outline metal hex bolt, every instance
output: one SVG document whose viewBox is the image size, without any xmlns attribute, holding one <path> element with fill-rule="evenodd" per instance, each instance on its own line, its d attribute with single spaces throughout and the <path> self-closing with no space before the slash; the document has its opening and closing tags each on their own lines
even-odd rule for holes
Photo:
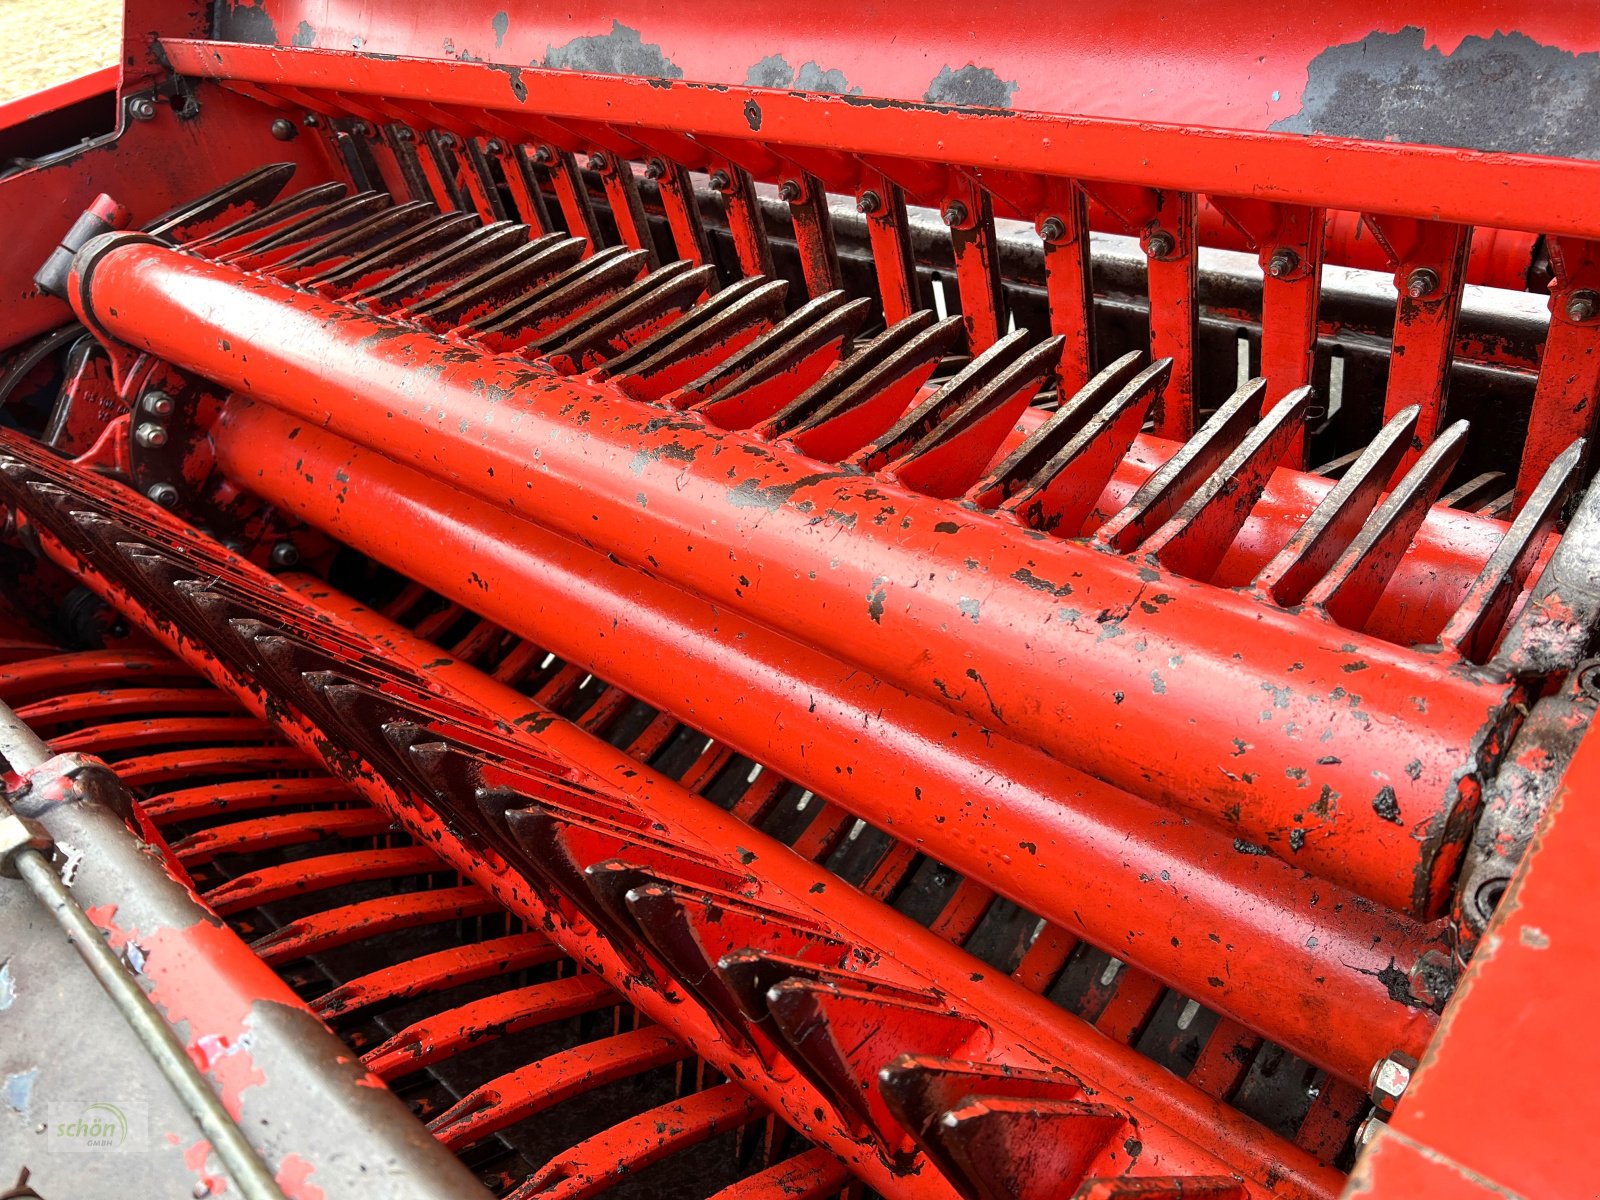
<svg viewBox="0 0 1600 1200">
<path fill-rule="evenodd" d="M 303 120 L 305 127 L 314 128 L 321 126 L 321 120 L 317 113 L 307 113 Z"/>
<path fill-rule="evenodd" d="M 141 400 L 141 406 L 144 411 L 156 416 L 168 416 L 174 411 L 175 403 L 172 397 L 163 391 L 152 391 L 145 394 Z"/>
<path fill-rule="evenodd" d="M 1600 297 L 1592 290 L 1583 289 L 1574 292 L 1568 297 L 1565 309 L 1565 315 L 1571 321 L 1580 323 L 1593 319 L 1600 310 Z"/>
<path fill-rule="evenodd" d="M 395 135 L 398 140 L 406 142 L 414 140 L 415 135 L 413 130 L 406 126 L 402 126 L 395 130 Z"/>
<path fill-rule="evenodd" d="M 295 545 L 288 541 L 280 541 L 274 545 L 270 553 L 270 561 L 272 566 L 279 569 L 288 569 L 298 564 L 300 560 L 300 553 Z"/>
<path fill-rule="evenodd" d="M 609 160 L 605 154 L 600 152 L 594 152 L 589 158 L 587 164 L 589 170 L 597 172 L 604 172 L 607 168 Z"/>
<path fill-rule="evenodd" d="M 146 495 L 153 502 L 164 509 L 172 509 L 177 505 L 179 498 L 178 489 L 171 483 L 162 482 L 151 485 L 147 490 Z"/>
<path fill-rule="evenodd" d="M 553 162 L 555 156 L 553 150 L 547 145 L 542 144 L 536 147 L 534 156 L 535 162 L 539 164 L 548 164 Z"/>
<path fill-rule="evenodd" d="M 504 150 L 504 145 L 500 139 L 496 138 L 491 138 L 485 143 L 485 148 L 488 153 L 496 155 L 500 155 Z"/>
<path fill-rule="evenodd" d="M 726 193 L 732 188 L 732 180 L 727 172 L 719 169 L 711 173 L 708 179 L 708 184 L 712 191 L 719 193 Z"/>
<path fill-rule="evenodd" d="M 1409 1086 L 1414 1072 L 1419 1065 L 1417 1059 L 1396 1050 L 1376 1064 L 1369 1079 L 1372 1102 L 1379 1112 L 1386 1116 L 1394 1112 L 1401 1098 Z"/>
<path fill-rule="evenodd" d="M 153 422 L 145 422 L 138 425 L 134 432 L 134 440 L 140 447 L 153 449 L 165 446 L 168 440 L 168 431 L 164 426 Z"/>
<path fill-rule="evenodd" d="M 1039 232 L 1041 237 L 1046 244 L 1054 244 L 1063 240 L 1068 233 L 1064 222 L 1061 218 L 1053 216 L 1048 218 L 1040 225 Z"/>
<path fill-rule="evenodd" d="M 787 203 L 795 204 L 802 198 L 803 190 L 797 180 L 789 179 L 781 183 L 778 190 L 779 197 Z"/>
<path fill-rule="evenodd" d="M 153 119 L 156 114 L 156 105 L 151 97 L 141 96 L 132 99 L 128 102 L 127 111 L 132 118 L 141 121 L 147 121 Z"/>
<path fill-rule="evenodd" d="M 1148 257 L 1159 260 L 1168 258 L 1176 250 L 1176 241 L 1172 234 L 1164 230 L 1158 229 L 1148 234 L 1144 240 L 1144 249 Z"/>
<path fill-rule="evenodd" d="M 882 200 L 878 193 L 872 190 L 865 190 L 858 197 L 856 206 L 858 211 L 866 215 L 870 215 L 879 211 L 882 206 Z"/>
<path fill-rule="evenodd" d="M 951 201 L 946 205 L 941 214 L 942 220 L 948 227 L 955 228 L 965 225 L 968 219 L 968 211 L 965 205 L 959 201 Z"/>
<path fill-rule="evenodd" d="M 1414 299 L 1426 298 L 1438 289 L 1440 282 L 1438 274 L 1430 268 L 1421 267 L 1411 270 L 1406 279 L 1405 288 L 1407 295 Z"/>
<path fill-rule="evenodd" d="M 1267 266 L 1267 274 L 1273 278 L 1282 279 L 1291 275 L 1298 269 L 1300 261 L 1297 254 L 1292 250 L 1285 248 L 1278 248 L 1270 255 Z"/>
<path fill-rule="evenodd" d="M 666 166 L 663 160 L 659 158 L 651 158 L 646 164 L 644 173 L 646 178 L 653 180 L 658 180 L 666 175 Z"/>
<path fill-rule="evenodd" d="M 439 134 L 438 142 L 441 147 L 448 148 L 452 148 L 456 146 L 458 140 L 454 134 L 447 132 L 443 132 Z"/>
<path fill-rule="evenodd" d="M 297 137 L 298 131 L 294 124 L 286 118 L 279 117 L 273 121 L 270 128 L 273 137 L 281 141 L 289 141 Z"/>
</svg>

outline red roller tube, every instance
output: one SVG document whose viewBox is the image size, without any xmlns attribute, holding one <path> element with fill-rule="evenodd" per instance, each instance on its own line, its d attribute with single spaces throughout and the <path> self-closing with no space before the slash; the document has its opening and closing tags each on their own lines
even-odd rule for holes
<svg viewBox="0 0 1600 1200">
<path fill-rule="evenodd" d="M 91 326 L 431 473 L 791 635 L 955 712 L 1002 727 L 1088 773 L 1153 800 L 1221 815 L 1251 844 L 1291 847 L 1298 863 L 1387 905 L 1422 916 L 1443 911 L 1485 771 L 1496 755 L 1517 692 L 1512 683 L 1113 556 L 1018 529 L 620 396 L 603 385 L 491 356 L 147 242 L 113 236 L 86 247 L 74 274 L 73 302 Z"/>
<path fill-rule="evenodd" d="M 1373 1063 L 1396 1047 L 1420 1054 L 1436 1025 L 1433 1014 L 1392 998 L 1428 944 L 1427 930 L 1270 858 L 1237 850 L 1232 839 L 1117 790 L 825 656 L 421 474 L 238 395 L 228 402 L 213 433 L 219 468 L 234 482 L 357 549 L 674 715 L 981 882 L 1354 1083 L 1364 1084 Z"/>
</svg>

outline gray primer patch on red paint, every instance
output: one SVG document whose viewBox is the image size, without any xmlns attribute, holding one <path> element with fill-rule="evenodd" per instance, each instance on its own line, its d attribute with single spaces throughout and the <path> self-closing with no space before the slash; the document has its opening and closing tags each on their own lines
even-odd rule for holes
<svg viewBox="0 0 1600 1200">
<path fill-rule="evenodd" d="M 1272 123 L 1272 130 L 1585 159 L 1600 159 L 1600 124 L 1592 118 L 1600 98 L 1600 53 L 1572 53 L 1514 32 L 1467 38 L 1449 55 L 1427 45 L 1421 28 L 1408 27 L 1394 34 L 1374 33 L 1357 42 L 1331 47 L 1311 60 L 1300 112 Z"/>
<path fill-rule="evenodd" d="M 1009 108 L 1018 85 L 1017 81 L 1005 81 L 991 68 L 969 64 L 956 69 L 944 65 L 930 84 L 924 96 L 925 102 L 943 105 L 1001 108 Z"/>
<path fill-rule="evenodd" d="M 613 75 L 624 75 L 651 78 L 683 79 L 683 70 L 666 58 L 659 43 L 643 43 L 640 32 L 613 20 L 611 33 L 577 38 L 561 46 L 549 48 L 544 65 L 549 68 L 566 69 Z"/>
</svg>

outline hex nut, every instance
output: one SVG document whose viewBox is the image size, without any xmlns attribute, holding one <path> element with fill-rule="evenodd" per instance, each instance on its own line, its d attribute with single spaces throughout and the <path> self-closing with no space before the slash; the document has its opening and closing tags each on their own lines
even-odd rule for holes
<svg viewBox="0 0 1600 1200">
<path fill-rule="evenodd" d="M 1407 295 L 1414 299 L 1423 299 L 1433 294 L 1439 288 L 1440 282 L 1438 274 L 1430 268 L 1420 267 L 1411 271 L 1407 277 L 1405 288 Z"/>
<path fill-rule="evenodd" d="M 1409 1086 L 1413 1075 L 1419 1064 L 1416 1059 L 1396 1050 L 1377 1063 L 1373 1070 L 1370 1081 L 1371 1099 L 1378 1111 L 1386 1115 L 1392 1114 Z"/>
<path fill-rule="evenodd" d="M 168 439 L 168 431 L 164 426 L 153 422 L 145 422 L 138 425 L 134 431 L 134 440 L 141 448 L 154 449 L 166 446 Z"/>
<path fill-rule="evenodd" d="M 174 411 L 175 403 L 170 395 L 161 391 L 152 391 L 145 394 L 141 400 L 141 406 L 144 411 L 156 416 L 166 417 Z"/>
<path fill-rule="evenodd" d="M 172 484 L 165 481 L 151 485 L 146 491 L 146 495 L 152 502 L 165 509 L 171 509 L 177 506 L 179 498 L 178 489 Z"/>
<path fill-rule="evenodd" d="M 145 96 L 139 96 L 128 100 L 127 111 L 132 118 L 141 121 L 148 121 L 154 118 L 156 114 L 156 107 L 152 98 Z"/>
</svg>

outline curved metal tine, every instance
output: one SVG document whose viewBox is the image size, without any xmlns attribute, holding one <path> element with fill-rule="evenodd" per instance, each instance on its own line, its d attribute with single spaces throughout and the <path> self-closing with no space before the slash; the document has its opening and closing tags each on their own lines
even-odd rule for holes
<svg viewBox="0 0 1600 1200">
<path fill-rule="evenodd" d="M 883 468 L 896 476 L 903 485 L 920 493 L 946 499 L 961 496 L 993 461 L 1007 434 L 1057 368 L 1066 338 L 1057 335 L 1028 351 L 981 388 L 956 411 L 940 421 L 900 457 Z"/>
<path fill-rule="evenodd" d="M 641 251 L 629 251 L 621 245 L 596 249 L 587 259 L 582 257 L 503 308 L 464 323 L 461 328 L 483 333 L 498 332 L 502 326 L 516 320 L 528 309 L 535 307 L 548 297 L 558 293 L 570 283 L 604 267 L 611 271 L 619 260 L 627 259 L 636 264 L 631 278 L 636 277 L 646 260 L 637 258 Z M 588 245 L 585 238 L 573 238 L 581 245 Z"/>
<path fill-rule="evenodd" d="M 271 273 L 281 278 L 290 278 L 297 274 L 307 274 L 333 264 L 329 261 L 337 257 L 347 261 L 386 243 L 398 233 L 410 232 L 438 214 L 434 204 L 424 201 L 411 201 L 376 213 L 351 228 L 336 232 L 296 252 L 274 266 Z"/>
<path fill-rule="evenodd" d="M 636 281 L 647 268 L 648 256 L 642 251 L 627 251 L 619 246 L 597 251 L 547 282 L 525 300 L 490 324 L 471 324 L 473 335 L 495 351 L 503 352 L 517 350 Z"/>
<path fill-rule="evenodd" d="M 1231 453 L 1259 418 L 1266 385 L 1263 379 L 1249 380 L 1207 420 L 1200 430 L 1179 448 L 1095 534 L 1096 544 L 1123 553 L 1131 553 L 1185 501 L 1208 475 Z"/>
<path fill-rule="evenodd" d="M 994 470 L 970 490 L 966 499 L 983 508 L 996 508 L 1038 474 L 1057 453 L 1072 440 L 1094 414 L 1101 411 L 1110 398 L 1120 392 L 1137 373 L 1144 355 L 1142 351 L 1130 351 L 1103 369 L 1070 398 L 1063 401 L 1056 412 L 1036 430 Z"/>
<path fill-rule="evenodd" d="M 1579 481 L 1586 445 L 1585 439 L 1578 439 L 1551 463 L 1442 632 L 1440 644 L 1476 663 L 1488 659 L 1512 606 L 1526 584 L 1529 573 Z"/>
<path fill-rule="evenodd" d="M 1283 396 L 1238 446 L 1171 518 L 1153 534 L 1141 549 L 1171 572 L 1193 579 L 1209 582 L 1301 428 L 1314 393 L 1310 387 L 1300 387 Z"/>
<path fill-rule="evenodd" d="M 883 1140 L 891 1150 L 899 1150 L 900 1129 L 876 1087 L 878 1070 L 904 1053 L 914 1051 L 948 1055 L 956 1053 L 984 1028 L 979 1021 L 951 1010 L 950 1003 L 932 993 L 913 1000 L 870 989 L 793 977 L 771 987 L 765 995 L 777 1041 L 799 1071 L 823 1092 L 840 1112 Z"/>
<path fill-rule="evenodd" d="M 1305 603 L 1326 612 L 1336 623 L 1356 630 L 1365 624 L 1399 562 L 1464 449 L 1468 428 L 1467 421 L 1457 421 L 1437 437 L 1372 515 L 1326 575 L 1306 594 Z"/>
<path fill-rule="evenodd" d="M 1259 572 L 1252 586 L 1262 596 L 1281 606 L 1295 606 L 1345 550 L 1380 499 L 1411 442 L 1420 414 L 1420 406 L 1414 405 L 1402 410 L 1389 420 L 1272 560 Z"/>
<path fill-rule="evenodd" d="M 185 249 L 201 252 L 219 247 L 238 238 L 264 231 L 341 199 L 349 193 L 349 186 L 341 182 L 330 182 L 313 186 L 291 194 L 214 232 L 187 243 Z"/>
<path fill-rule="evenodd" d="M 388 193 L 363 192 L 337 202 L 266 234 L 244 246 L 230 249 L 215 256 L 216 261 L 232 264 L 243 269 L 255 269 L 286 257 L 305 244 L 309 244 L 331 233 L 342 232 L 374 212 L 386 210 L 392 206 Z"/>
<path fill-rule="evenodd" d="M 960 317 L 951 317 L 922 331 L 866 367 L 853 381 L 835 390 L 833 396 L 785 429 L 781 414 L 773 420 L 773 436 L 789 436 L 801 452 L 824 461 L 837 462 L 853 454 L 905 413 L 946 355 L 957 345 L 964 326 Z"/>
<path fill-rule="evenodd" d="M 973 1097 L 999 1097 L 1040 1100 L 1069 1100 L 1083 1096 L 1082 1082 L 1066 1072 L 1012 1068 L 939 1056 L 907 1053 L 898 1057 L 878 1072 L 879 1089 L 889 1110 L 949 1178 L 960 1178 L 963 1169 L 945 1157 L 940 1141 L 928 1133 L 947 1113 L 962 1107 Z"/>
<path fill-rule="evenodd" d="M 446 248 L 389 277 L 374 287 L 350 295 L 344 298 L 378 312 L 402 310 L 435 291 L 443 289 L 489 261 L 526 241 L 529 231 L 527 227 L 506 222 L 496 222 L 470 234 L 453 248 Z"/>
<path fill-rule="evenodd" d="M 922 440 L 937 426 L 961 408 L 1017 359 L 1030 336 L 1026 330 L 1018 330 L 1000 339 L 976 356 L 934 392 L 851 459 L 849 463 L 866 471 L 878 470 Z"/>
<path fill-rule="evenodd" d="M 1057 532 L 1066 537 L 1077 537 L 1118 466 L 1127 454 L 1168 379 L 1174 364 L 1171 358 L 1162 358 L 1137 373 L 1099 410 L 1088 415 L 1074 435 L 1042 466 L 1034 477 L 1000 505 L 1000 509 L 1032 528 Z"/>
<path fill-rule="evenodd" d="M 469 230 L 480 227 L 480 219 L 476 214 L 457 212 L 432 217 L 413 230 L 405 230 L 342 263 L 333 265 L 299 280 L 300 285 L 336 296 L 342 288 L 359 286 L 369 276 L 390 266 L 399 269 L 419 255 L 428 254 L 459 239 Z"/>
<path fill-rule="evenodd" d="M 711 422 L 724 428 L 744 428 L 768 416 L 815 383 L 844 356 L 873 306 L 867 298 L 848 300 L 842 291 L 818 297 L 713 371 L 686 385 L 667 400 L 674 408 L 699 411 Z"/>
<path fill-rule="evenodd" d="M 1600 618 L 1600 487 L 1590 483 L 1572 515 L 1560 541 L 1535 583 L 1528 601 L 1514 619 L 1489 665 L 1514 677 L 1543 678 L 1571 671 L 1589 653 Z"/>
<path fill-rule="evenodd" d="M 562 373 L 593 369 L 611 357 L 626 350 L 635 338 L 679 317 L 708 294 L 715 285 L 717 270 L 713 263 L 694 268 L 684 260 L 677 260 L 646 275 L 585 313 L 581 327 L 570 329 L 568 321 L 531 345 L 525 353 L 548 359 Z"/>
<path fill-rule="evenodd" d="M 295 163 L 279 162 L 264 165 L 242 175 L 195 199 L 171 209 L 142 226 L 143 232 L 181 244 L 187 243 L 191 237 L 208 236 L 195 228 L 220 219 L 232 209 L 246 207 L 246 217 L 260 211 L 277 198 L 297 170 Z"/>
<path fill-rule="evenodd" d="M 656 402 L 683 382 L 719 363 L 765 333 L 782 317 L 788 282 L 751 277 L 726 287 L 686 314 L 683 320 L 639 343 L 607 363 L 603 373 L 634 399 Z"/>
<path fill-rule="evenodd" d="M 557 233 L 539 237 L 515 249 L 509 254 L 407 311 L 405 316 L 438 327 L 457 327 L 479 314 L 497 311 L 521 300 L 535 289 L 579 260 L 585 245 L 584 240 Z"/>
<path fill-rule="evenodd" d="M 857 347 L 850 357 L 837 364 L 808 388 L 752 430 L 756 436 L 770 436 L 774 430 L 781 432 L 798 424 L 811 414 L 829 403 L 882 361 L 936 323 L 937 318 L 930 310 L 922 310 L 889 328 L 870 341 Z"/>
</svg>

